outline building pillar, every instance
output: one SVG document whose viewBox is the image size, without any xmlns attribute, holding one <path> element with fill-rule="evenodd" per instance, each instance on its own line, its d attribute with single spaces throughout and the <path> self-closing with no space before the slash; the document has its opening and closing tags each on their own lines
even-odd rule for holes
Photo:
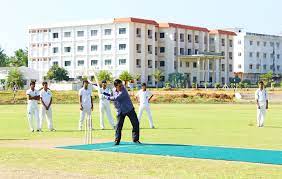
<svg viewBox="0 0 282 179">
<path fill-rule="evenodd" d="M 209 63 L 209 59 L 207 59 L 207 82 L 209 82 L 210 74 Z"/>
<path fill-rule="evenodd" d="M 200 58 L 197 58 L 197 84 L 200 84 L 200 69 L 201 71 L 200 66 Z"/>
<path fill-rule="evenodd" d="M 216 83 L 217 79 L 216 78 L 216 61 L 214 58 L 213 63 L 213 83 Z"/>
</svg>

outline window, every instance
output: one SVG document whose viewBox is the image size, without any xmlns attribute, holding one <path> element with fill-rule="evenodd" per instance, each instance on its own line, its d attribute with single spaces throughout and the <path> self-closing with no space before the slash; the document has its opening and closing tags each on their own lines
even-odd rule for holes
<svg viewBox="0 0 282 179">
<path fill-rule="evenodd" d="M 80 66 L 84 66 L 84 60 L 78 60 L 78 61 L 77 65 Z"/>
<path fill-rule="evenodd" d="M 110 29 L 105 29 L 104 31 L 104 35 L 111 35 L 112 30 Z"/>
<path fill-rule="evenodd" d="M 204 44 L 207 44 L 207 36 L 204 36 Z"/>
<path fill-rule="evenodd" d="M 182 32 L 180 35 L 180 42 L 184 42 L 184 34 Z"/>
<path fill-rule="evenodd" d="M 65 67 L 70 66 L 71 66 L 71 61 L 65 61 L 64 64 Z"/>
<path fill-rule="evenodd" d="M 180 48 L 180 55 L 185 55 L 184 50 L 184 48 Z"/>
<path fill-rule="evenodd" d="M 71 32 L 64 32 L 64 37 L 68 38 L 71 37 Z"/>
<path fill-rule="evenodd" d="M 229 47 L 233 47 L 233 40 L 229 40 Z"/>
<path fill-rule="evenodd" d="M 264 47 L 265 47 L 267 43 L 265 42 L 263 42 Z"/>
<path fill-rule="evenodd" d="M 53 38 L 58 38 L 59 34 L 57 33 L 53 33 Z"/>
<path fill-rule="evenodd" d="M 180 67 L 182 67 L 182 61 L 180 61 Z"/>
<path fill-rule="evenodd" d="M 257 46 L 260 46 L 260 41 L 257 41 Z"/>
<path fill-rule="evenodd" d="M 58 61 L 54 61 L 53 63 L 53 67 L 55 65 L 58 65 Z"/>
<path fill-rule="evenodd" d="M 278 41 L 276 44 L 277 49 L 278 47 L 279 49 L 280 44 Z"/>
<path fill-rule="evenodd" d="M 267 67 L 265 63 L 263 66 L 264 71 L 265 69 L 266 71 L 266 67 Z"/>
<path fill-rule="evenodd" d="M 64 52 L 68 53 L 71 52 L 71 47 L 64 47 Z"/>
<path fill-rule="evenodd" d="M 165 61 L 160 61 L 160 67 L 164 67 L 165 65 Z"/>
<path fill-rule="evenodd" d="M 232 64 L 229 64 L 229 72 L 233 72 L 233 68 Z"/>
<path fill-rule="evenodd" d="M 174 55 L 176 56 L 178 52 L 177 51 L 177 47 L 174 47 Z"/>
<path fill-rule="evenodd" d="M 77 46 L 77 51 L 79 52 L 83 52 L 84 50 L 84 46 Z"/>
<path fill-rule="evenodd" d="M 242 65 L 240 64 L 238 64 L 238 69 L 241 69 L 242 67 Z"/>
<path fill-rule="evenodd" d="M 222 77 L 221 79 L 222 83 L 225 83 L 225 77 Z"/>
<path fill-rule="evenodd" d="M 251 52 L 249 52 L 249 57 L 252 57 L 253 55 L 253 53 Z"/>
<path fill-rule="evenodd" d="M 259 70 L 260 68 L 260 64 L 256 64 L 256 69 Z"/>
<path fill-rule="evenodd" d="M 225 39 L 221 39 L 221 45 L 224 46 L 225 46 Z"/>
<path fill-rule="evenodd" d="M 197 35 L 195 35 L 195 43 L 199 43 L 199 36 Z"/>
<path fill-rule="evenodd" d="M 257 59 L 258 58 L 260 57 L 260 53 L 258 51 L 256 54 Z"/>
<path fill-rule="evenodd" d="M 155 41 L 157 41 L 157 32 L 155 32 Z"/>
<path fill-rule="evenodd" d="M 215 39 L 213 37 L 210 37 L 209 41 L 210 39 L 210 44 L 214 44 L 215 43 Z"/>
<path fill-rule="evenodd" d="M 98 30 L 91 30 L 91 36 L 97 36 L 98 32 Z"/>
<path fill-rule="evenodd" d="M 188 34 L 188 42 L 191 43 L 192 41 L 191 34 Z"/>
<path fill-rule="evenodd" d="M 155 47 L 155 55 L 158 55 L 158 49 L 159 48 Z"/>
<path fill-rule="evenodd" d="M 197 83 L 197 77 L 195 76 L 193 76 L 193 83 Z"/>
<path fill-rule="evenodd" d="M 267 54 L 265 53 L 263 53 L 263 58 L 266 59 L 267 58 Z"/>
<path fill-rule="evenodd" d="M 192 49 L 188 49 L 187 52 L 188 55 L 192 55 Z"/>
<path fill-rule="evenodd" d="M 163 32 L 160 33 L 160 38 L 165 38 L 165 33 Z"/>
<path fill-rule="evenodd" d="M 280 59 L 280 54 L 277 54 L 277 59 Z"/>
<path fill-rule="evenodd" d="M 119 65 L 126 65 L 126 59 L 119 59 Z"/>
<path fill-rule="evenodd" d="M 54 55 L 56 53 L 58 53 L 58 49 L 59 51 L 58 47 L 54 47 L 53 50 Z"/>
<path fill-rule="evenodd" d="M 186 68 L 189 68 L 190 64 L 189 62 L 185 62 Z"/>
<path fill-rule="evenodd" d="M 225 64 L 221 64 L 221 71 L 223 71 L 224 73 L 225 69 Z"/>
<path fill-rule="evenodd" d="M 98 60 L 91 60 L 91 66 L 97 66 L 98 64 Z"/>
<path fill-rule="evenodd" d="M 110 66 L 111 64 L 111 59 L 106 59 L 105 62 L 105 66 Z"/>
<path fill-rule="evenodd" d="M 274 46 L 274 42 L 270 42 L 270 46 L 273 47 Z"/>
<path fill-rule="evenodd" d="M 273 65 L 270 65 L 270 69 L 273 70 Z"/>
<path fill-rule="evenodd" d="M 249 43 L 251 47 L 253 45 L 253 41 L 251 41 Z"/>
<path fill-rule="evenodd" d="M 136 44 L 136 49 L 137 53 L 141 53 L 141 44 Z"/>
<path fill-rule="evenodd" d="M 150 75 L 148 75 L 148 83 L 151 83 L 152 81 L 152 76 Z"/>
<path fill-rule="evenodd" d="M 97 51 L 98 50 L 98 46 L 96 45 L 91 45 L 91 51 Z"/>
<path fill-rule="evenodd" d="M 126 50 L 126 44 L 119 44 L 119 50 Z"/>
<path fill-rule="evenodd" d="M 277 70 L 280 71 L 280 65 L 277 65 Z"/>
<path fill-rule="evenodd" d="M 141 68 L 141 59 L 136 59 L 136 68 Z"/>
<path fill-rule="evenodd" d="M 152 54 L 152 45 L 148 45 L 148 53 L 151 54 Z"/>
<path fill-rule="evenodd" d="M 177 41 L 177 35 L 178 34 L 174 33 L 174 41 Z"/>
<path fill-rule="evenodd" d="M 152 39 L 152 30 L 148 30 L 148 38 L 151 39 Z"/>
<path fill-rule="evenodd" d="M 199 50 L 197 49 L 195 49 L 195 54 L 198 54 Z"/>
<path fill-rule="evenodd" d="M 159 62 L 155 61 L 155 68 L 158 68 L 158 63 Z"/>
<path fill-rule="evenodd" d="M 136 28 L 136 35 L 137 37 L 141 37 L 141 28 Z"/>
<path fill-rule="evenodd" d="M 106 51 L 110 51 L 111 49 L 111 45 L 104 45 L 104 50 Z"/>
<path fill-rule="evenodd" d="M 165 53 L 165 47 L 160 47 L 160 53 Z"/>
<path fill-rule="evenodd" d="M 270 55 L 272 59 L 274 58 L 274 54 L 272 52 Z"/>
<path fill-rule="evenodd" d="M 152 68 L 152 60 L 148 60 L 148 68 Z"/>
<path fill-rule="evenodd" d="M 249 64 L 249 68 L 250 70 L 253 69 L 253 65 L 251 64 Z"/>
<path fill-rule="evenodd" d="M 197 68 L 197 62 L 193 62 L 193 68 Z"/>
<path fill-rule="evenodd" d="M 232 59 L 233 54 L 231 53 L 233 52 L 229 52 L 229 59 Z"/>
<path fill-rule="evenodd" d="M 84 35 L 84 31 L 77 31 L 77 37 L 83 37 Z"/>
<path fill-rule="evenodd" d="M 223 50 L 221 53 L 222 56 L 225 56 L 225 52 Z"/>
<path fill-rule="evenodd" d="M 119 28 L 119 34 L 126 34 L 126 28 Z"/>
</svg>

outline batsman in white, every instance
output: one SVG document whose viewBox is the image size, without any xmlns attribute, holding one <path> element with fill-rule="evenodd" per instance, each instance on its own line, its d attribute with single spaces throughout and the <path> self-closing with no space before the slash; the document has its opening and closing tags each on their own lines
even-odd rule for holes
<svg viewBox="0 0 282 179">
<path fill-rule="evenodd" d="M 115 125 L 113 117 L 111 112 L 110 105 L 110 101 L 104 98 L 101 98 L 101 96 L 99 101 L 100 119 L 100 125 L 101 129 L 103 129 L 105 128 L 104 123 L 104 113 L 106 112 L 107 117 L 109 122 L 114 130 L 116 125 Z M 102 86 L 99 91 L 98 89 L 99 87 L 97 85 L 93 84 L 94 89 L 101 93 L 100 95 L 111 96 L 112 94 L 112 90 L 108 88 L 107 87 L 107 82 L 106 80 L 102 80 Z"/>
<path fill-rule="evenodd" d="M 80 112 L 79 129 L 80 130 L 82 130 L 84 119 L 85 121 L 85 115 L 87 115 L 87 118 L 90 119 L 92 118 L 91 113 L 93 110 L 93 103 L 92 92 L 91 88 L 88 87 L 89 82 L 86 80 L 83 81 L 83 86 L 79 91 L 79 96 Z M 92 129 L 92 126 L 91 127 Z"/>
<path fill-rule="evenodd" d="M 155 128 L 153 123 L 151 111 L 149 102 L 153 96 L 151 92 L 147 90 L 146 85 L 146 83 L 142 83 L 142 89 L 138 91 L 136 95 L 135 96 L 137 99 L 138 101 L 138 98 L 140 103 L 138 117 L 139 123 L 140 123 L 142 116 L 143 111 L 146 110 L 149 119 L 149 123 L 151 128 Z"/>
<path fill-rule="evenodd" d="M 46 82 L 44 82 L 42 83 L 43 89 L 40 90 L 41 109 L 40 124 L 40 129 L 42 129 L 43 122 L 47 116 L 47 123 L 49 131 L 55 131 L 55 129 L 53 127 L 52 114 L 52 110 L 51 106 L 52 102 L 52 94 L 50 90 L 48 88 L 48 83 Z"/>
<path fill-rule="evenodd" d="M 264 87 L 264 83 L 265 82 L 261 81 L 259 83 L 259 89 L 257 89 L 255 93 L 255 97 L 257 104 L 257 125 L 258 127 L 262 127 L 264 126 L 264 122 L 266 113 L 266 111 L 268 108 L 268 94 Z"/>
<path fill-rule="evenodd" d="M 33 80 L 30 84 L 30 90 L 29 88 L 26 92 L 27 98 L 27 114 L 29 125 L 31 132 L 34 132 L 34 124 L 33 120 L 35 120 L 37 125 L 37 132 L 39 132 L 41 131 L 40 124 L 39 114 L 38 103 L 39 99 L 40 101 L 40 96 L 39 91 L 35 89 L 35 83 Z"/>
</svg>

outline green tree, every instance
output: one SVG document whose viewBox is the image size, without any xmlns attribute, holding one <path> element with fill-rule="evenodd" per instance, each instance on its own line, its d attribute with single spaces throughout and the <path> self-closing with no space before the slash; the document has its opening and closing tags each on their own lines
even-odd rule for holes
<svg viewBox="0 0 282 179">
<path fill-rule="evenodd" d="M 97 73 L 97 77 L 99 81 L 105 80 L 111 82 L 113 81 L 112 73 L 106 70 L 102 70 Z"/>
<path fill-rule="evenodd" d="M 264 81 L 266 86 L 268 86 L 271 82 L 273 76 L 273 72 L 271 71 L 268 72 L 268 73 L 260 75 L 260 79 Z"/>
<path fill-rule="evenodd" d="M 119 77 L 120 79 L 121 80 L 125 82 L 125 86 L 127 86 L 128 81 L 133 80 L 133 78 L 131 74 L 127 71 L 123 71 L 120 75 Z"/>
<path fill-rule="evenodd" d="M 24 66 L 28 66 L 28 52 L 27 50 L 19 49 L 13 53 L 15 53 L 15 56 L 11 57 L 10 58 L 10 65 L 13 66 L 17 67 Z"/>
<path fill-rule="evenodd" d="M 14 85 L 16 85 L 20 88 L 23 88 L 24 85 L 23 80 L 23 76 L 21 72 L 20 72 L 18 68 L 13 68 L 9 71 L 7 79 L 7 84 L 8 88 L 13 88 Z"/>
<path fill-rule="evenodd" d="M 181 88 L 179 87 L 184 87 L 184 75 L 181 73 L 175 72 L 177 73 L 173 73 L 169 74 L 169 79 L 168 79 L 170 83 L 176 87 Z"/>
<path fill-rule="evenodd" d="M 133 77 L 136 82 L 139 81 L 140 81 L 141 75 L 142 74 L 138 74 L 138 73 L 133 76 Z"/>
<path fill-rule="evenodd" d="M 58 81 L 62 81 L 64 80 L 68 81 L 69 79 L 67 70 L 64 69 L 64 68 L 57 66 L 59 65 L 55 65 L 51 67 L 47 73 L 46 79 Z"/>
<path fill-rule="evenodd" d="M 5 54 L 4 49 L 3 50 L 0 46 L 0 67 L 4 67 L 8 66 L 9 62 L 9 59 L 7 55 Z"/>
<path fill-rule="evenodd" d="M 160 70 L 156 70 L 153 75 L 155 79 L 155 80 L 157 83 L 156 84 L 156 88 L 158 88 L 159 84 L 160 81 L 163 75 L 163 72 Z"/>
</svg>

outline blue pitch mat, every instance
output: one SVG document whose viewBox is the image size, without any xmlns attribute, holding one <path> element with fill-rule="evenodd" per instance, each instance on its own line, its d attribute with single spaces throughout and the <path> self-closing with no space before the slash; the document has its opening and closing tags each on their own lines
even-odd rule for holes
<svg viewBox="0 0 282 179">
<path fill-rule="evenodd" d="M 87 145 L 82 145 L 68 146 L 58 147 L 56 148 L 79 150 L 90 150 L 95 151 L 116 152 L 136 154 L 158 155 L 165 156 L 169 156 L 191 158 L 209 159 L 218 160 L 236 161 L 268 164 L 282 165 L 282 151 L 268 150 L 249 149 L 239 148 L 231 148 L 223 147 L 205 146 L 187 145 L 165 144 L 144 144 L 140 145 L 132 143 L 126 142 L 121 142 L 119 146 L 115 146 L 111 141 L 107 143 L 103 143 Z"/>
</svg>

